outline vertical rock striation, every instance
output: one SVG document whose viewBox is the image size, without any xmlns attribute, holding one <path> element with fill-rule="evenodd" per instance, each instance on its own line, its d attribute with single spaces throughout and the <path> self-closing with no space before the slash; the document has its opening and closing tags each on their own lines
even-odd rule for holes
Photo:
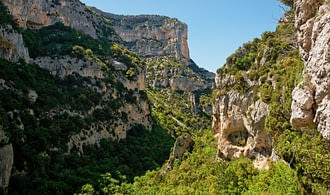
<svg viewBox="0 0 330 195">
<path fill-rule="evenodd" d="M 24 45 L 23 39 L 21 34 L 19 34 L 11 25 L 1 26 L 0 24 L 0 56 L 8 60 L 15 61 L 19 59 L 29 60 L 29 56 L 27 48 Z"/>
<path fill-rule="evenodd" d="M 264 130 L 265 119 L 268 114 L 268 105 L 259 100 L 253 103 L 253 94 L 249 93 L 243 94 L 235 91 L 231 91 L 226 94 L 218 96 L 213 106 L 213 117 L 212 128 L 214 133 L 218 140 L 218 150 L 217 157 L 218 159 L 225 158 L 231 159 L 232 158 L 236 158 L 244 156 L 253 159 L 257 168 L 267 168 L 269 164 L 261 162 L 267 162 L 272 153 L 272 143 L 271 138 Z M 261 163 L 264 166 L 260 166 Z"/>
<path fill-rule="evenodd" d="M 110 14 L 106 14 L 111 20 L 114 26 L 115 31 L 122 39 L 128 47 L 141 56 L 147 57 L 151 57 L 172 56 L 183 63 L 183 64 L 188 65 L 190 60 L 189 51 L 187 40 L 188 38 L 187 34 L 188 30 L 187 25 L 179 21 L 179 20 L 162 16 L 151 15 L 129 16 L 122 16 Z"/>
<path fill-rule="evenodd" d="M 291 120 L 293 127 L 303 130 L 303 129 L 317 126 L 317 128 L 324 138 L 330 140 L 330 58 L 330 2 L 327 0 L 323 1 L 315 0 L 297 0 L 295 3 L 295 13 L 296 19 L 295 24 L 298 31 L 298 43 L 300 48 L 300 52 L 305 62 L 304 79 L 294 90 L 292 94 L 293 98 L 292 107 L 292 115 Z"/>
<path fill-rule="evenodd" d="M 4 3 L 8 8 L 10 12 L 14 17 L 20 27 L 25 28 L 31 28 L 38 29 L 46 26 L 51 25 L 57 22 L 61 22 L 75 29 L 91 36 L 95 38 L 97 37 L 97 32 L 93 24 L 93 20 L 89 19 L 93 16 L 86 9 L 84 5 L 77 0 L 53 0 L 49 1 L 41 0 L 3 0 Z"/>
</svg>

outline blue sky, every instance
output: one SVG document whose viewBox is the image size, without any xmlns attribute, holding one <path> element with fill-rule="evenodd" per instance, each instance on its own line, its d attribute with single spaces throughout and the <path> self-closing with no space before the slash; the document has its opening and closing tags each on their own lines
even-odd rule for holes
<svg viewBox="0 0 330 195">
<path fill-rule="evenodd" d="M 82 0 L 86 5 L 93 6 L 104 11 L 117 14 L 129 15 L 148 14 L 164 15 L 176 18 L 184 22 L 188 25 L 188 42 L 191 58 L 200 66 L 210 71 L 214 72 L 225 63 L 226 58 L 244 43 L 251 40 L 256 37 L 260 37 L 261 33 L 265 31 L 274 31 L 278 21 L 283 14 L 282 6 L 278 0 Z"/>
</svg>

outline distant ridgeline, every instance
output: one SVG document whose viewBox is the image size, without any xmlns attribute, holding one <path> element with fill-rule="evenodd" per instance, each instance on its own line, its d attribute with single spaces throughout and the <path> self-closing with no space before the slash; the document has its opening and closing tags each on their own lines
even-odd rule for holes
<svg viewBox="0 0 330 195">
<path fill-rule="evenodd" d="M 330 179 L 329 126 L 328 81 L 330 26 L 330 6 L 328 0 L 280 0 L 290 8 L 281 19 L 275 32 L 264 32 L 262 36 L 242 45 L 215 74 L 198 67 L 190 57 L 187 41 L 187 25 L 175 19 L 162 16 L 123 16 L 105 13 L 95 8 L 89 7 L 78 1 L 52 0 L 28 0 L 23 3 L 13 0 L 1 0 L 0 5 L 0 162 L 1 194 L 245 194 L 329 194 Z"/>
</svg>

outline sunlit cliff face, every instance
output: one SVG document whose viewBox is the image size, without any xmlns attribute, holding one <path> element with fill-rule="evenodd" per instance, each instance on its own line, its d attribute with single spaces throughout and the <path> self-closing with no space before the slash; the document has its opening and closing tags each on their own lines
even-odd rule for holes
<svg viewBox="0 0 330 195">
<path fill-rule="evenodd" d="M 231 92 L 229 93 L 218 97 L 213 107 L 213 131 L 218 140 L 218 152 L 217 157 L 218 159 L 225 158 L 231 159 L 232 158 L 236 158 L 244 156 L 259 162 L 262 161 L 271 156 L 272 151 L 271 140 L 270 136 L 264 131 L 265 119 L 268 113 L 268 105 L 261 101 L 253 102 L 252 95 L 243 95 L 237 92 Z"/>
</svg>

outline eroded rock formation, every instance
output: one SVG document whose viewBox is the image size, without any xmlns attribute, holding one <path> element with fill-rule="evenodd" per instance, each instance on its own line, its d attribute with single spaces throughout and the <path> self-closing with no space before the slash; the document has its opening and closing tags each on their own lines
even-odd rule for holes
<svg viewBox="0 0 330 195">
<path fill-rule="evenodd" d="M 25 28 L 33 28 L 38 29 L 46 26 L 51 25 L 57 22 L 63 22 L 66 26 L 70 26 L 75 29 L 85 33 L 95 38 L 97 37 L 97 31 L 94 26 L 91 19 L 92 14 L 88 12 L 84 5 L 77 0 L 72 0 L 68 1 L 64 0 L 54 0 L 50 1 L 40 0 L 30 0 L 26 1 L 20 0 L 3 0 L 3 2 L 8 8 L 10 12 L 14 17 L 20 27 Z"/>
<path fill-rule="evenodd" d="M 264 130 L 265 119 L 268 114 L 268 105 L 260 100 L 253 102 L 253 94 L 251 93 L 242 94 L 236 91 L 231 91 L 226 94 L 218 96 L 213 106 L 213 119 L 212 128 L 218 140 L 218 152 L 217 157 L 218 159 L 227 158 L 229 159 L 244 156 L 253 159 L 256 165 L 257 164 L 263 161 L 268 161 L 272 152 L 272 145 L 271 138 Z M 265 165 L 258 168 L 265 168 L 269 165 Z"/>
<path fill-rule="evenodd" d="M 183 161 L 184 154 L 191 151 L 193 148 L 194 142 L 192 137 L 190 136 L 192 135 L 182 135 L 178 137 L 177 137 L 176 141 L 174 144 L 173 151 L 168 161 L 168 165 L 166 170 L 163 172 L 166 173 L 172 170 L 174 165 L 174 161 L 177 159 L 181 161 L 182 159 Z"/>
<path fill-rule="evenodd" d="M 297 0 L 295 3 L 296 27 L 298 31 L 298 43 L 300 47 L 300 52 L 305 62 L 304 76 L 304 80 L 297 86 L 293 92 L 292 113 L 291 121 L 293 126 L 298 129 L 312 128 L 316 126 L 324 138 L 330 140 L 330 87 L 330 2 L 327 0 L 323 1 L 315 0 Z"/>
<path fill-rule="evenodd" d="M 15 61 L 19 60 L 20 59 L 29 60 L 29 56 L 27 48 L 24 45 L 22 35 L 17 32 L 16 31 L 11 25 L 1 26 L 0 24 L 0 56 L 8 60 Z"/>
<path fill-rule="evenodd" d="M 189 54 L 189 50 L 187 40 L 188 39 L 187 32 L 188 30 L 187 25 L 179 21 L 179 20 L 162 16 L 151 15 L 129 16 L 121 16 L 110 14 L 105 14 L 110 18 L 113 23 L 115 30 L 125 43 L 128 47 L 140 55 L 145 57 L 166 56 L 166 55 L 175 57 L 175 58 L 183 63 L 183 64 L 188 65 L 190 58 Z"/>
<path fill-rule="evenodd" d="M 0 126 L 0 192 L 6 192 L 8 187 L 12 169 L 14 161 L 14 154 L 13 147 L 11 143 L 9 143 L 9 139 L 5 134 L 5 133 L 2 128 L 2 126 Z"/>
</svg>

